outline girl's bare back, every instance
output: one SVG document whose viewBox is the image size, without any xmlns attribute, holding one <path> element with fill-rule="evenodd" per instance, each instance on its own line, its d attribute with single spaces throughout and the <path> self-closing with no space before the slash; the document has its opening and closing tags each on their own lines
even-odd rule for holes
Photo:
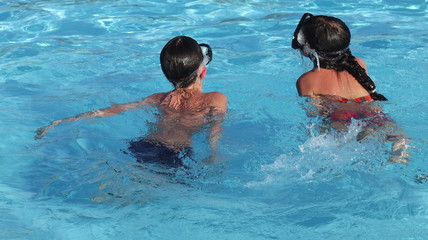
<svg viewBox="0 0 428 240">
<path fill-rule="evenodd" d="M 363 97 L 369 95 L 369 94 L 361 85 L 351 74 L 346 71 L 338 71 L 331 69 L 327 69 L 323 68 L 319 69 L 314 68 L 313 70 L 308 72 L 304 74 L 298 79 L 297 86 L 300 96 L 335 96 L 347 99 L 353 99 Z M 364 63 L 360 58 L 356 58 L 359 64 L 365 69 L 367 68 Z"/>
</svg>

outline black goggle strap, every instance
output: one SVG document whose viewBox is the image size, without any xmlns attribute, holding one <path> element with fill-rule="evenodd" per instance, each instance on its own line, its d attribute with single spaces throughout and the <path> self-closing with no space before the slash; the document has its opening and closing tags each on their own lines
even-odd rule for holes
<svg viewBox="0 0 428 240">
<path fill-rule="evenodd" d="M 295 30 L 293 36 L 292 43 L 292 47 L 293 49 L 297 49 L 303 47 L 303 44 L 299 42 L 299 38 L 298 36 L 302 26 L 305 21 L 310 18 L 315 16 L 309 13 L 305 13 L 302 17 Z"/>
<path fill-rule="evenodd" d="M 203 63 L 206 65 L 210 63 L 212 59 L 212 48 L 207 44 L 203 43 L 198 45 L 200 46 L 204 59 L 203 57 Z"/>
<path fill-rule="evenodd" d="M 335 61 L 341 59 L 343 56 L 349 49 L 347 46 L 345 49 L 334 52 L 328 52 L 320 51 L 316 51 L 319 56 L 327 60 Z"/>
</svg>

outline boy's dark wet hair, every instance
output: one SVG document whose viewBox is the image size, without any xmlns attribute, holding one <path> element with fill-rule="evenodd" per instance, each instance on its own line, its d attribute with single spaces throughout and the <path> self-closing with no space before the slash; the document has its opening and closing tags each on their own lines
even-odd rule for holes
<svg viewBox="0 0 428 240">
<path fill-rule="evenodd" d="M 322 68 L 331 69 L 338 71 L 347 71 L 369 92 L 371 97 L 375 100 L 387 101 L 387 100 L 382 94 L 376 93 L 376 86 L 372 79 L 367 75 L 366 70 L 362 67 L 360 65 L 352 54 L 349 48 L 351 36 L 350 31 L 344 22 L 337 18 L 329 16 L 316 16 L 306 13 L 302 18 L 301 22 L 295 32 L 292 47 L 294 48 L 298 48 L 307 53 L 312 60 Z"/>
<path fill-rule="evenodd" d="M 189 37 L 185 36 L 177 36 L 170 40 L 164 47 L 161 52 L 160 57 L 160 61 L 162 70 L 166 77 L 173 85 L 175 89 L 187 87 L 196 81 L 199 67 L 203 61 L 204 57 L 201 48 L 197 42 L 193 39 Z"/>
</svg>

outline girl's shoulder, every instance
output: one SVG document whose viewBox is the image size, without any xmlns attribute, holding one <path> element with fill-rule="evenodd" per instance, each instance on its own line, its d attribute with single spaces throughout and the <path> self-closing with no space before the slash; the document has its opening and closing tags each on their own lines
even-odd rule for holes
<svg viewBox="0 0 428 240">
<path fill-rule="evenodd" d="M 355 57 L 355 59 L 361 67 L 363 67 L 367 72 L 367 67 L 365 62 L 360 58 L 359 57 Z"/>
<path fill-rule="evenodd" d="M 314 84 L 318 82 L 320 80 L 318 79 L 324 78 L 325 72 L 324 74 L 324 69 L 319 70 L 315 69 L 312 70 L 307 72 L 303 74 L 298 78 L 297 83 L 298 85 L 302 86 L 306 86 Z"/>
</svg>

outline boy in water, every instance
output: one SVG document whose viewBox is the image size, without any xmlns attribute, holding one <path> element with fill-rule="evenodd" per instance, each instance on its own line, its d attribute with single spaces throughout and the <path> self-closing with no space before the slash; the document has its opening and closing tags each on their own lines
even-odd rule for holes
<svg viewBox="0 0 428 240">
<path fill-rule="evenodd" d="M 138 101 L 125 104 L 116 104 L 107 108 L 88 112 L 72 117 L 54 121 L 48 126 L 38 129 L 35 139 L 40 139 L 53 127 L 63 122 L 75 121 L 84 118 L 88 118 L 112 116 L 127 110 L 148 105 L 159 108 L 161 116 L 153 129 L 145 137 L 130 143 L 129 149 L 139 162 L 159 162 L 175 166 L 182 165 L 182 157 L 187 157 L 191 151 L 191 136 L 207 124 L 211 124 L 209 137 L 210 147 L 215 150 L 221 130 L 220 124 L 227 109 L 227 98 L 224 94 L 217 92 L 202 93 L 202 84 L 207 72 L 206 65 L 211 61 L 212 53 L 210 46 L 206 44 L 199 44 L 192 38 L 185 36 L 179 36 L 170 40 L 161 51 L 160 60 L 162 70 L 166 77 L 174 85 L 174 90 L 163 93 L 157 93 Z"/>
</svg>

